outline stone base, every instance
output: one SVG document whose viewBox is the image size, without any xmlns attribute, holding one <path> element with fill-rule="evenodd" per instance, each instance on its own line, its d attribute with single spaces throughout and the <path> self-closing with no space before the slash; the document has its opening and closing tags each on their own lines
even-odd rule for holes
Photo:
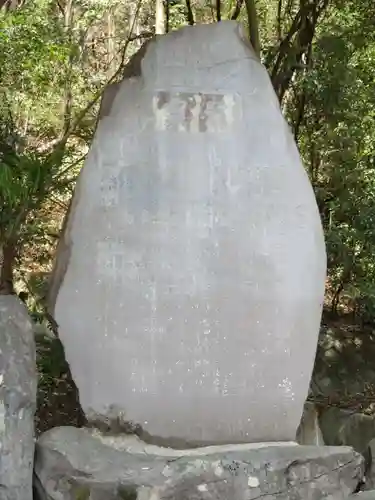
<svg viewBox="0 0 375 500">
<path fill-rule="evenodd" d="M 319 499 L 343 500 L 355 491 L 364 474 L 364 459 L 350 447 L 300 446 L 295 443 L 266 443 L 211 447 L 189 450 L 173 450 L 144 444 L 132 436 L 117 437 L 103 436 L 82 428 L 60 427 L 51 430 L 42 435 L 38 442 L 35 469 L 43 496 L 52 500 L 251 500 L 259 499 L 266 500 L 276 499 L 311 500 Z"/>
</svg>

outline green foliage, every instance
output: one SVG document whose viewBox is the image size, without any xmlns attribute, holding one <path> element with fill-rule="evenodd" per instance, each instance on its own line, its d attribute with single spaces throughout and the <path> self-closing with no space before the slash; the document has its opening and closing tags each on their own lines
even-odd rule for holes
<svg viewBox="0 0 375 500">
<path fill-rule="evenodd" d="M 40 382 L 44 385 L 48 386 L 51 380 L 61 379 L 64 369 L 65 357 L 60 341 L 49 336 L 42 334 L 37 336 L 38 347 L 37 358 L 37 362 L 38 372 L 41 378 Z M 44 354 L 48 352 L 48 356 Z"/>
<path fill-rule="evenodd" d="M 73 0 L 62 6 L 48 0 L 27 1 L 21 8 L 12 11 L 0 10 L 0 249 L 8 249 L 8 260 L 4 259 L 0 272 L 0 287 L 13 276 L 21 287 L 28 283 L 30 267 L 45 271 L 51 266 L 51 253 L 56 242 L 56 236 L 73 188 L 75 179 L 81 166 L 93 133 L 100 93 L 117 68 L 117 62 L 123 63 L 124 51 L 124 21 L 120 22 L 120 41 L 109 44 L 100 31 L 104 21 L 108 21 L 109 3 L 84 1 L 78 3 Z"/>
<path fill-rule="evenodd" d="M 332 293 L 332 307 L 336 310 L 340 298 L 345 298 L 347 305 L 373 310 L 375 305 L 375 234 L 374 230 L 375 216 L 375 182 L 374 169 L 375 143 L 373 137 L 375 122 L 375 97 L 372 89 L 375 72 L 373 62 L 375 51 L 375 38 L 373 33 L 366 32 L 367 18 L 361 10 L 356 10 L 357 2 L 347 3 L 345 8 L 332 8 L 319 26 L 313 48 L 313 65 L 298 81 L 289 106 L 291 122 L 296 125 L 302 99 L 304 103 L 302 119 L 298 125 L 299 146 L 315 189 L 326 235 L 330 289 Z"/>
</svg>

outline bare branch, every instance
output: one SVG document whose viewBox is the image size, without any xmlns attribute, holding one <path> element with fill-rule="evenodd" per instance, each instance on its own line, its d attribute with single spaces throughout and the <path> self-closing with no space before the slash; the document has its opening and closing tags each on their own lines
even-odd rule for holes
<svg viewBox="0 0 375 500">
<path fill-rule="evenodd" d="M 294 138 L 296 143 L 298 144 L 299 134 L 300 128 L 303 121 L 304 117 L 306 102 L 306 93 L 303 91 L 301 95 L 299 97 L 296 104 L 297 108 L 297 114 L 296 121 L 295 119 L 293 130 L 294 128 Z"/>
<path fill-rule="evenodd" d="M 220 22 L 221 20 L 221 0 L 216 0 L 216 16 L 217 22 Z"/>
<path fill-rule="evenodd" d="M 169 0 L 165 0 L 165 32 L 167 33 L 169 32 L 170 24 L 170 7 Z"/>
<path fill-rule="evenodd" d="M 62 5 L 59 0 L 56 1 L 58 2 L 56 2 L 61 14 L 64 15 L 64 9 Z"/>
<path fill-rule="evenodd" d="M 283 98 L 293 79 L 296 71 L 301 70 L 305 70 L 310 67 L 312 45 L 318 20 L 328 5 L 328 0 L 316 0 L 313 2 L 301 2 L 301 6 L 293 21 L 288 33 L 279 46 L 278 56 L 271 73 L 271 79 L 280 102 L 282 102 Z"/>
<path fill-rule="evenodd" d="M 107 86 L 114 82 L 120 74 L 124 65 L 125 60 L 128 47 L 130 42 L 133 35 L 134 29 L 136 22 L 143 0 L 138 0 L 136 9 L 128 35 L 128 36 L 122 51 L 121 60 L 117 70 L 98 93 L 95 96 L 78 115 L 74 122 L 70 124 L 70 127 L 66 131 L 63 137 L 55 142 L 55 150 L 57 150 L 64 147 L 66 143 L 70 136 L 79 125 L 83 119 L 86 115 L 100 99 L 102 97 L 103 93 Z"/>
<path fill-rule="evenodd" d="M 70 45 L 70 50 L 68 60 L 68 65 L 65 77 L 64 99 L 63 108 L 63 128 L 61 132 L 61 137 L 63 137 L 70 127 L 73 103 L 72 84 L 72 74 L 74 57 L 73 53 L 72 34 L 72 30 L 74 13 L 73 4 L 74 0 L 68 0 L 65 6 L 64 17 L 64 30 Z"/>
<path fill-rule="evenodd" d="M 283 61 L 290 48 L 291 41 L 293 37 L 298 31 L 300 24 L 302 15 L 302 11 L 300 9 L 294 18 L 287 34 L 284 38 L 280 43 L 277 53 L 277 58 L 272 70 L 271 77 L 272 82 L 275 80 L 280 68 Z"/>
<path fill-rule="evenodd" d="M 278 39 L 280 43 L 282 36 L 282 6 L 283 0 L 278 0 L 277 19 L 277 29 Z"/>
</svg>

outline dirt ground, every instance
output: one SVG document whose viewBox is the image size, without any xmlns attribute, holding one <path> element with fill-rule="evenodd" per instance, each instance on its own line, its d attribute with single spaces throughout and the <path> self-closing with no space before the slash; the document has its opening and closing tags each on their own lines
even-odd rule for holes
<svg viewBox="0 0 375 500">
<path fill-rule="evenodd" d="M 53 427 L 60 426 L 71 426 L 80 427 L 85 424 L 85 419 L 79 404 L 78 392 L 70 373 L 69 367 L 65 360 L 64 350 L 59 340 L 51 337 L 38 336 L 36 340 L 37 346 L 37 363 L 39 375 L 37 401 L 37 409 L 35 417 L 36 431 L 37 435 Z"/>
</svg>

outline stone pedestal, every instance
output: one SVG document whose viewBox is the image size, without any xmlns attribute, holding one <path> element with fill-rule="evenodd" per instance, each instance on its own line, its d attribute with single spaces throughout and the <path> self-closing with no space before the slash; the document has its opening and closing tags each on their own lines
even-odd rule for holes
<svg viewBox="0 0 375 500">
<path fill-rule="evenodd" d="M 42 436 L 38 443 L 35 470 L 43 489 L 50 500 L 125 500 L 257 500 L 319 500 L 323 499 L 342 500 L 352 493 L 363 476 L 363 458 L 349 447 L 329 447 L 299 446 L 295 444 L 265 443 L 258 445 L 217 446 L 192 450 L 177 451 L 148 446 L 134 438 L 93 436 L 86 430 L 65 427 L 53 429 Z"/>
</svg>

